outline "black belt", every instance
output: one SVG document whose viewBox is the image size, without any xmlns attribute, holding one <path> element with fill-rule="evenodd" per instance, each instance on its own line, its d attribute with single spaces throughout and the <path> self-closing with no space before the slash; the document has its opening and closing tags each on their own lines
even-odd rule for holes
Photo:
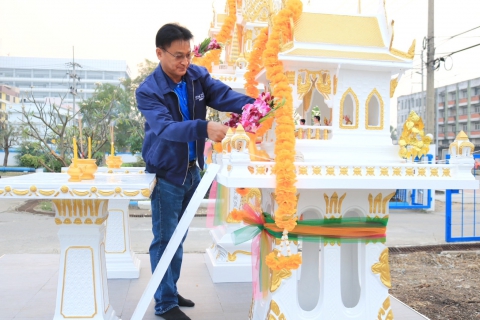
<svg viewBox="0 0 480 320">
<path fill-rule="evenodd" d="M 188 169 L 192 168 L 196 166 L 196 160 L 193 160 L 189 162 L 188 165 Z"/>
</svg>

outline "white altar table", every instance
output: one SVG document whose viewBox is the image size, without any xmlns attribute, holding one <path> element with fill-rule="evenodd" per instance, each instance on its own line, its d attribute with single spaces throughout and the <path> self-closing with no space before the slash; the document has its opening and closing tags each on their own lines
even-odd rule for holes
<svg viewBox="0 0 480 320">
<path fill-rule="evenodd" d="M 61 253 L 54 320 L 67 318 L 72 319 L 97 319 L 114 320 L 118 318 L 109 302 L 105 256 L 105 232 L 107 219 L 109 215 L 108 204 L 109 200 L 124 200 L 148 198 L 155 184 L 155 174 L 121 174 L 117 175 L 97 174 L 94 180 L 87 180 L 79 182 L 68 182 L 69 175 L 60 173 L 37 173 L 0 180 L 0 198 L 39 199 L 52 199 L 55 209 L 55 215 L 54 222 L 61 226 L 58 233 L 61 246 Z"/>
<path fill-rule="evenodd" d="M 135 279 L 139 278 L 140 266 L 140 261 L 131 249 L 129 219 L 129 208 L 130 198 L 118 198 L 109 200 L 108 206 L 109 218 L 106 223 L 105 251 L 107 275 L 107 279 Z M 118 168 L 98 167 L 97 171 L 94 175 L 105 174 L 109 175 L 128 174 L 145 174 L 145 167 L 122 167 Z M 62 167 L 62 172 L 67 172 L 68 167 Z"/>
</svg>

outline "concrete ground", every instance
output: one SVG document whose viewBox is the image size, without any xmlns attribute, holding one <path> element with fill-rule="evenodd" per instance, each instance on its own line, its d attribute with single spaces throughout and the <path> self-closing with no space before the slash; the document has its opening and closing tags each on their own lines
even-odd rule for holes
<svg viewBox="0 0 480 320">
<path fill-rule="evenodd" d="M 14 211 L 23 202 L 14 200 L 1 200 L 0 208 L 0 320 L 13 319 L 52 319 L 54 310 L 59 256 L 58 227 L 51 216 Z M 184 312 L 194 319 L 226 319 L 230 320 L 247 319 L 251 301 L 251 283 L 230 283 L 214 284 L 210 279 L 203 255 L 205 249 L 212 244 L 206 224 L 206 217 L 196 216 L 191 225 L 185 246 L 185 261 L 179 285 L 180 293 L 198 303 L 194 308 L 184 308 Z M 390 210 L 387 239 L 387 246 L 430 245 L 444 243 L 445 214 L 442 210 L 442 203 L 437 201 L 437 212 L 414 212 L 403 210 Z M 147 253 L 151 238 L 151 217 L 130 217 L 131 246 L 142 261 L 140 279 L 130 280 L 108 280 L 111 304 L 122 319 L 129 319 L 150 277 L 150 273 Z M 396 319 L 409 320 L 425 318 L 393 298 L 392 306 Z M 156 319 L 151 305 L 144 319 Z"/>
<path fill-rule="evenodd" d="M 37 253 L 60 253 L 59 244 L 57 234 L 59 228 L 54 222 L 52 216 L 14 211 L 19 206 L 24 202 L 17 200 L 1 200 L 0 206 L 0 254 Z M 441 202 L 437 201 L 437 211 L 433 212 L 400 210 L 391 210 L 387 231 L 387 246 L 431 245 L 445 243 L 445 213 Z M 192 222 L 184 247 L 184 253 L 202 253 L 212 244 L 209 234 L 209 230 L 206 226 L 206 217 L 196 216 Z M 150 217 L 129 217 L 132 250 L 138 253 L 147 253 L 152 238 Z"/>
</svg>

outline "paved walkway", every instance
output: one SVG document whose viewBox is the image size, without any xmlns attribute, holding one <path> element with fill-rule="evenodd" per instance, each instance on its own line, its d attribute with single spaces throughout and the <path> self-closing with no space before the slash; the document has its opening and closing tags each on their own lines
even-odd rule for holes
<svg viewBox="0 0 480 320">
<path fill-rule="evenodd" d="M 18 212 L 14 209 L 23 202 L 1 200 L 0 205 L 0 289 L 0 320 L 23 319 L 52 319 L 54 309 L 58 271 L 59 256 L 58 227 L 51 216 Z M 212 320 L 221 319 L 247 319 L 251 301 L 251 283 L 229 283 L 215 284 L 211 282 L 203 257 L 206 248 L 212 245 L 204 217 L 194 217 L 185 246 L 185 260 L 179 285 L 180 291 L 183 295 L 194 300 L 197 305 L 193 308 L 185 308 L 185 312 L 195 320 L 204 319 Z M 391 210 L 388 228 L 387 246 L 430 245 L 444 243 L 444 214 L 441 202 L 437 202 L 437 212 L 414 212 L 402 210 Z M 149 265 L 147 252 L 151 239 L 151 218 L 130 218 L 130 229 L 133 250 L 139 253 L 142 261 L 141 277 L 135 280 L 109 280 L 110 303 L 122 319 L 129 319 L 151 275 Z M 396 319 L 405 320 L 426 319 L 393 298 L 392 306 Z M 160 319 L 153 314 L 151 305 L 144 319 Z"/>
<path fill-rule="evenodd" d="M 59 255 L 51 254 L 9 254 L 0 257 L 0 320 L 52 320 L 54 313 L 58 273 Z M 192 254 L 185 254 L 181 278 L 178 285 L 180 294 L 193 300 L 197 305 L 193 308 L 182 308 L 184 312 L 194 320 L 247 320 L 252 299 L 251 290 L 251 283 L 226 283 L 216 284 L 212 283 L 202 254 Z M 127 320 L 131 317 L 151 275 L 149 268 L 149 257 L 145 254 L 139 255 L 141 262 L 141 271 L 139 279 L 131 280 L 108 280 L 110 299 L 110 304 L 121 319 Z M 392 309 L 396 320 L 423 320 L 427 319 L 392 297 Z M 143 320 L 160 320 L 154 314 L 153 303 L 151 303 Z"/>
<path fill-rule="evenodd" d="M 52 216 L 19 212 L 14 209 L 24 202 L 16 200 L 1 200 L 0 205 L 0 249 L 0 254 L 37 253 L 60 253 L 60 248 L 57 233 L 59 228 L 53 221 Z M 391 210 L 387 231 L 387 246 L 431 245 L 445 243 L 445 214 L 442 202 L 437 201 L 436 206 L 437 210 L 434 212 L 398 210 Z M 206 218 L 196 216 L 192 222 L 184 247 L 185 253 L 203 253 L 212 243 L 209 234 L 209 230 L 206 226 Z M 138 253 L 148 253 L 148 249 L 152 239 L 151 226 L 151 217 L 131 217 L 129 221 L 132 250 Z"/>
</svg>

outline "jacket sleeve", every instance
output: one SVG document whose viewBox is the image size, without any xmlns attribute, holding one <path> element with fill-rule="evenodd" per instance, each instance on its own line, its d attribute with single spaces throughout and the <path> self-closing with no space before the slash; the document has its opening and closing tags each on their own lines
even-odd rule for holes
<svg viewBox="0 0 480 320">
<path fill-rule="evenodd" d="M 205 68 L 205 73 L 202 77 L 203 86 L 205 90 L 206 94 L 206 101 L 207 105 L 219 111 L 226 112 L 234 112 L 240 114 L 243 112 L 242 108 L 245 104 L 252 103 L 256 100 L 243 94 L 237 92 L 233 90 L 227 85 L 220 81 L 212 78 Z"/>
<path fill-rule="evenodd" d="M 151 131 L 157 136 L 162 139 L 179 142 L 187 142 L 207 138 L 207 127 L 208 121 L 202 120 L 174 121 L 169 109 L 162 103 L 162 99 L 149 87 L 149 83 L 144 82 L 136 91 L 136 96 L 138 108 L 144 116 Z"/>
</svg>

